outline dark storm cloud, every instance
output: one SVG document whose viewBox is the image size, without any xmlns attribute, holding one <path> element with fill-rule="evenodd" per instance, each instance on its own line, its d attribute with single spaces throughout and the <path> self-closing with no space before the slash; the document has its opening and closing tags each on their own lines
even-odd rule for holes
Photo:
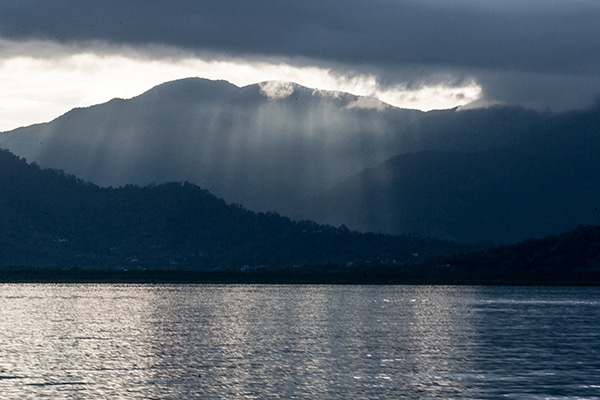
<svg viewBox="0 0 600 400">
<path fill-rule="evenodd" d="M 64 0 L 21 0 L 0 3 L 0 33 L 5 37 L 16 39 L 36 38 L 72 41 L 97 39 L 134 44 L 162 44 L 193 49 L 208 49 L 217 51 L 282 56 L 300 56 L 344 62 L 391 65 L 398 64 L 430 64 L 541 71 L 572 71 L 600 64 L 600 10 L 592 4 L 568 2 L 545 2 L 553 6 L 535 8 L 512 12 L 454 2 L 445 6 L 443 2 L 378 0 L 353 0 L 337 1 L 307 0 L 299 1 L 263 0 L 243 1 L 233 0 L 203 1 L 199 0 L 143 1 L 106 0 L 98 1 Z"/>
<path fill-rule="evenodd" d="M 511 74 L 531 75 L 540 87 L 562 75 L 588 77 L 593 86 L 599 84 L 597 75 L 600 70 L 600 6 L 594 1 L 531 0 L 526 2 L 457 0 L 452 2 L 432 0 L 409 1 L 393 0 L 306 0 L 298 1 L 264 0 L 241 1 L 237 0 L 160 0 L 131 1 L 121 0 L 85 1 L 79 0 L 21 0 L 0 2 L 0 35 L 6 39 L 18 40 L 37 39 L 55 40 L 66 43 L 96 41 L 133 45 L 162 45 L 200 52 L 212 51 L 222 55 L 297 58 L 322 63 L 335 63 L 350 69 L 376 71 L 382 80 L 399 81 L 397 74 L 415 75 L 448 72 L 460 76 L 482 76 L 499 71 L 504 78 L 487 77 L 486 93 L 502 93 Z"/>
</svg>

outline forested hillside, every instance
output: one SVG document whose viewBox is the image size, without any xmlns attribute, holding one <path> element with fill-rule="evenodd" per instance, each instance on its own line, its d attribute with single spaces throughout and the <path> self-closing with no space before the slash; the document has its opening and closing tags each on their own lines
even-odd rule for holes
<svg viewBox="0 0 600 400">
<path fill-rule="evenodd" d="M 538 239 L 529 239 L 516 244 L 497 247 L 484 251 L 467 254 L 456 255 L 439 259 L 431 260 L 421 267 L 427 270 L 433 266 L 439 271 L 458 273 L 468 276 L 494 275 L 499 276 L 505 275 L 529 277 L 536 276 L 551 278 L 555 276 L 596 273 L 596 278 L 600 277 L 600 225 L 579 226 L 571 231 Z"/>
<path fill-rule="evenodd" d="M 353 261 L 395 263 L 418 260 L 434 254 L 447 254 L 468 248 L 449 242 L 409 237 L 354 233 L 344 227 L 336 228 L 307 221 L 297 223 L 275 213 L 255 213 L 238 206 L 229 204 L 191 183 L 172 183 L 142 187 L 130 185 L 117 188 L 101 188 L 55 170 L 45 170 L 18 158 L 6 151 L 1 151 L 0 159 L 0 265 L 56 266 L 61 267 L 210 269 L 249 268 L 334 263 L 342 265 Z"/>
</svg>

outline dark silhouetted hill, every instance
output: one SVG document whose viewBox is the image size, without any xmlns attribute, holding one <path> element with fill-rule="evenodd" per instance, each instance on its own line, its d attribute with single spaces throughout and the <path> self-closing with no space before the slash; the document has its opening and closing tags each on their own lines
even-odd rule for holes
<svg viewBox="0 0 600 400">
<path fill-rule="evenodd" d="M 306 221 L 296 222 L 274 213 L 255 213 L 235 205 L 230 205 L 195 185 L 188 183 L 170 183 L 140 187 L 129 185 L 117 188 L 102 188 L 56 170 L 46 170 L 18 158 L 7 151 L 0 151 L 0 265 L 71 268 L 166 269 L 192 269 L 201 270 L 280 267 L 285 266 L 335 263 L 341 265 L 352 262 L 381 262 L 391 264 L 417 260 L 436 254 L 446 254 L 464 250 L 465 246 L 437 240 L 354 233 L 343 227 L 335 228 Z"/>
<path fill-rule="evenodd" d="M 346 223 L 351 229 L 440 237 L 464 242 L 491 241 L 507 243 L 516 242 L 531 237 L 540 237 L 572 229 L 580 224 L 594 224 L 600 221 L 600 112 L 594 110 L 555 116 L 538 125 L 521 138 L 513 140 L 512 144 L 482 151 L 421 152 L 396 156 L 374 168 L 365 170 L 313 199 L 288 211 L 290 216 L 299 216 L 330 224 Z"/>
<path fill-rule="evenodd" d="M 431 261 L 420 267 L 426 269 L 437 266 L 437 271 L 458 272 L 473 276 L 488 274 L 507 275 L 549 276 L 558 275 L 594 273 L 600 278 L 600 225 L 595 225 L 578 227 L 571 231 L 538 239 L 529 239 L 516 244 L 497 247 L 484 251 L 447 257 Z"/>
</svg>

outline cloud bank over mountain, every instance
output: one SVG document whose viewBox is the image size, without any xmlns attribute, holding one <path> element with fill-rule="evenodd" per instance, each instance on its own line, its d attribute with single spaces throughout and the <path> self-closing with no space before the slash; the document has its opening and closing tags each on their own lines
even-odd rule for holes
<svg viewBox="0 0 600 400">
<path fill-rule="evenodd" d="M 274 0 L 233 1 L 184 0 L 162 1 L 72 0 L 0 2 L 0 59 L 7 60 L 17 57 L 49 58 L 80 52 L 103 56 L 118 54 L 150 62 L 167 61 L 175 65 L 190 59 L 208 62 L 227 62 L 240 66 L 267 65 L 278 70 L 293 68 L 317 69 L 321 75 L 365 86 L 387 102 L 409 102 L 411 96 L 448 97 L 457 104 L 478 100 L 478 104 L 505 103 L 560 110 L 588 107 L 600 93 L 600 7 L 596 1 L 534 0 L 526 2 L 493 0 L 484 2 L 471 0 L 452 1 L 340 0 L 295 2 Z M 204 76 L 201 69 L 196 76 Z"/>
<path fill-rule="evenodd" d="M 591 67 L 600 63 L 598 48 L 600 28 L 597 23 L 600 7 L 595 1 L 552 1 L 532 0 L 524 4 L 514 1 L 404 1 L 374 0 L 281 2 L 276 0 L 233 1 L 172 0 L 167 7 L 163 1 L 149 0 L 143 2 L 110 0 L 98 1 L 57 0 L 50 3 L 40 0 L 2 2 L 1 33 L 4 38 L 20 40 L 35 38 L 63 42 L 85 42 L 101 40 L 114 44 L 161 45 L 197 51 L 210 51 L 235 55 L 289 57 L 300 57 L 352 65 L 363 63 L 378 66 L 419 65 L 444 65 L 453 67 L 510 70 L 526 72 L 566 73 Z"/>
</svg>

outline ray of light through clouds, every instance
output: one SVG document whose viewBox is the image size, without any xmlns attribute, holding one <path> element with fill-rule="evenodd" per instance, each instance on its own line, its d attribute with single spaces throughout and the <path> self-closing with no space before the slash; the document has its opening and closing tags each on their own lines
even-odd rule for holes
<svg viewBox="0 0 600 400">
<path fill-rule="evenodd" d="M 307 0 L 301 1 L 265 0 L 240 1 L 234 0 L 173 0 L 167 3 L 159 0 L 134 1 L 130 0 L 11 0 L 0 2 L 0 131 L 54 118 L 72 108 L 100 103 L 115 97 L 130 98 L 166 81 L 187 77 L 222 79 L 239 86 L 268 81 L 290 81 L 309 87 L 375 97 L 392 105 L 423 110 L 504 103 L 559 111 L 589 106 L 600 93 L 600 3 L 594 0 L 490 0 L 486 1 L 464 0 Z"/>
</svg>

